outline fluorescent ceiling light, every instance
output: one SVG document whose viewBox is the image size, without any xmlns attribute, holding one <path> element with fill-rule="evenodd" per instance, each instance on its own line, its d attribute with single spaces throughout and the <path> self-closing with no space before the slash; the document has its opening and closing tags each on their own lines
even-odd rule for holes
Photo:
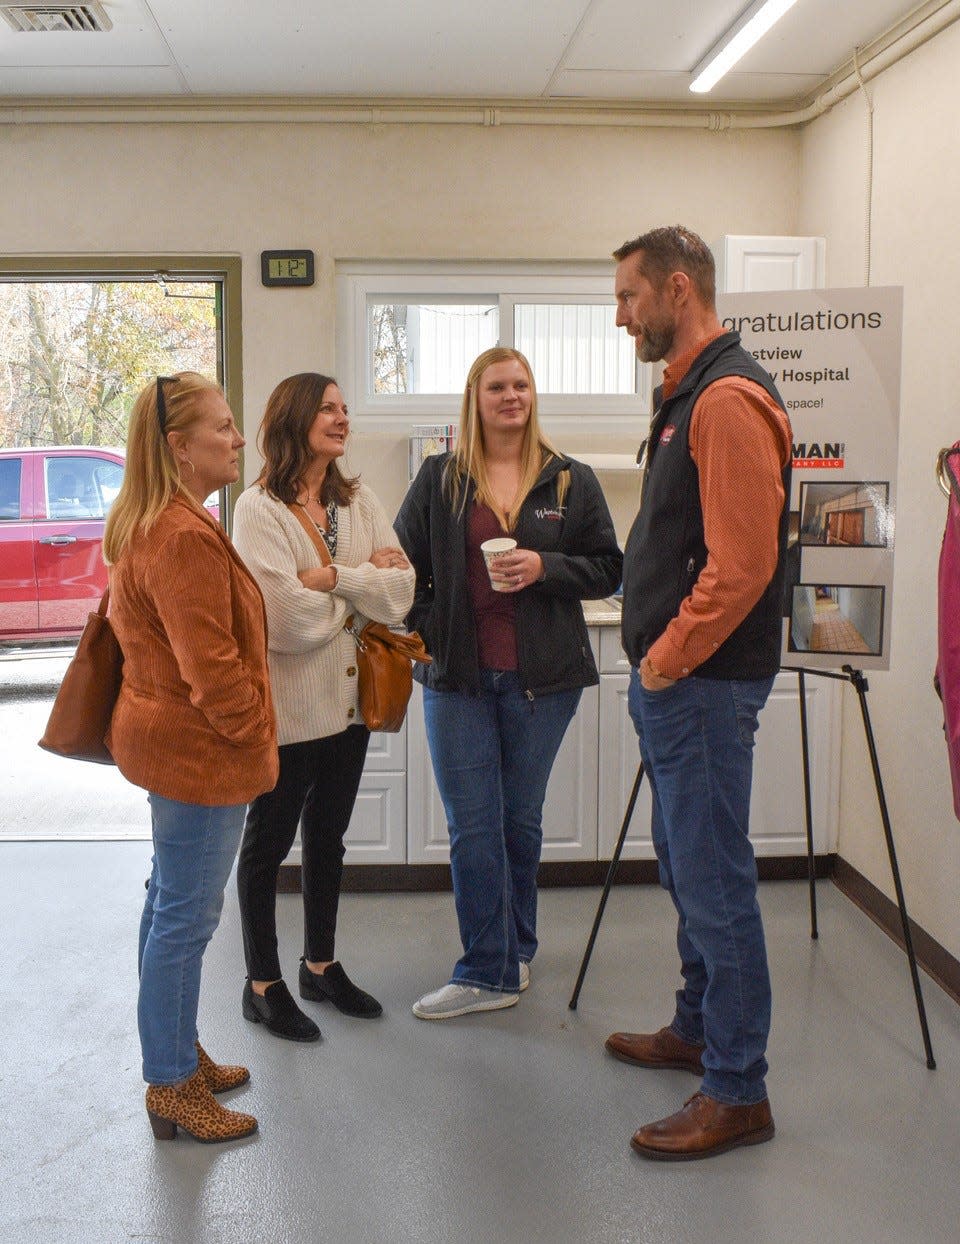
<svg viewBox="0 0 960 1244">
<path fill-rule="evenodd" d="M 706 93 L 745 55 L 796 2 L 796 0 L 755 0 L 693 70 L 694 79 L 689 88 L 693 93 Z"/>
</svg>

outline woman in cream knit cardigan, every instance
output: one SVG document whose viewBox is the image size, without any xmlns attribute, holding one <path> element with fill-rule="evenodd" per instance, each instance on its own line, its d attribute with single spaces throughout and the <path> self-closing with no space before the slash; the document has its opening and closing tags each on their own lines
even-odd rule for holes
<svg viewBox="0 0 960 1244">
<path fill-rule="evenodd" d="M 414 575 L 378 499 L 360 480 L 347 478 L 338 466 L 349 430 L 348 411 L 334 379 L 305 372 L 280 382 L 268 401 L 260 436 L 265 468 L 259 481 L 239 498 L 234 517 L 234 543 L 264 594 L 268 623 L 268 661 L 278 724 L 280 775 L 275 789 L 255 800 L 248 811 L 238 866 L 238 888 L 248 978 L 243 991 L 243 1015 L 279 1036 L 298 1041 L 318 1040 L 320 1029 L 295 1003 L 283 981 L 278 952 L 275 911 L 278 870 L 300 827 L 305 935 L 298 990 L 307 1001 L 329 1000 L 347 1015 L 372 1018 L 382 1014 L 379 1002 L 353 984 L 335 957 L 335 934 L 345 836 L 354 804 L 370 736 L 357 707 L 356 644 L 348 628 L 369 619 L 389 624 L 401 624 L 413 601 Z M 333 560 L 325 565 L 295 509 L 315 525 Z"/>
</svg>

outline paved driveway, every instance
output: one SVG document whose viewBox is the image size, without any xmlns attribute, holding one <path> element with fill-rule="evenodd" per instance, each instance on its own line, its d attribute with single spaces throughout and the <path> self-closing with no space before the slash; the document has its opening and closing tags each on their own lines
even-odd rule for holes
<svg viewBox="0 0 960 1244">
<path fill-rule="evenodd" d="M 13 657 L 1 655 L 0 664 L 0 840 L 85 839 L 133 839 L 150 837 L 149 811 L 145 792 L 127 783 L 114 767 L 67 760 L 47 753 L 37 746 L 70 655 Z"/>
</svg>

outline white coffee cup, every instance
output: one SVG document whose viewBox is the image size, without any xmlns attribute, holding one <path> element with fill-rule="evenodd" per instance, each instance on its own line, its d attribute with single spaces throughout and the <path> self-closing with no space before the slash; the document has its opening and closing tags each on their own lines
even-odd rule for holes
<svg viewBox="0 0 960 1244">
<path fill-rule="evenodd" d="M 485 541 L 481 544 L 481 548 L 489 574 L 491 567 L 496 560 L 517 547 L 517 540 L 507 537 L 501 537 Z M 491 587 L 497 591 L 505 591 L 509 584 L 494 581 L 491 576 Z"/>
</svg>

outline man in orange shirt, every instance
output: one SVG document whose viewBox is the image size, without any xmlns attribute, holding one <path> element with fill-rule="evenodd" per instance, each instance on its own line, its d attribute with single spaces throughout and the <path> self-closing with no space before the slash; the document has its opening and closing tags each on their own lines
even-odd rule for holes
<svg viewBox="0 0 960 1244">
<path fill-rule="evenodd" d="M 643 1067 L 686 1069 L 702 1077 L 701 1088 L 678 1113 L 638 1129 L 631 1145 L 645 1157 L 667 1160 L 698 1158 L 772 1138 L 775 1128 L 764 1082 L 771 1002 L 763 929 L 757 898 L 757 870 L 748 832 L 753 743 L 760 712 L 779 666 L 792 442 L 789 420 L 771 378 L 741 346 L 737 333 L 724 331 L 715 311 L 714 259 L 701 238 L 680 226 L 652 230 L 616 251 L 617 324 L 635 338 L 638 358 L 667 364 L 650 432 L 641 505 L 625 548 L 623 594 L 623 645 L 632 665 L 629 704 L 653 798 L 652 832 L 662 881 L 677 907 L 682 980 L 672 1023 L 654 1034 L 614 1033 L 605 1044 L 614 1056 Z"/>
</svg>

